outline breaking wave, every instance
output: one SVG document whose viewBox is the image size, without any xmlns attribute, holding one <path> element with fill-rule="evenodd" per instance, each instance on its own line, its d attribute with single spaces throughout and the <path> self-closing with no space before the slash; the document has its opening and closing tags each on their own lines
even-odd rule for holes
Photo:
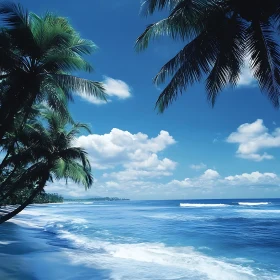
<svg viewBox="0 0 280 280">
<path fill-rule="evenodd" d="M 238 205 L 243 206 L 258 206 L 271 204 L 268 202 L 238 202 Z"/>
<path fill-rule="evenodd" d="M 229 206 L 231 205 L 223 204 L 203 204 L 187 203 L 180 203 L 180 207 L 224 207 Z"/>
</svg>

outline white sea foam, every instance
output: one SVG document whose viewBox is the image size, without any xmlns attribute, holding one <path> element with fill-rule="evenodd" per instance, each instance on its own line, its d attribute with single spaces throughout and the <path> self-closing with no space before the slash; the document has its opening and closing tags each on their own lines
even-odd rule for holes
<svg viewBox="0 0 280 280">
<path fill-rule="evenodd" d="M 15 243 L 17 243 L 17 241 L 10 241 L 2 240 L 4 241 L 0 241 L 0 245 L 7 245 Z"/>
<path fill-rule="evenodd" d="M 38 225 L 38 224 L 33 222 L 25 221 L 18 219 L 14 218 L 8 221 L 10 222 L 20 226 L 28 228 L 32 228 L 43 229 L 43 226 Z"/>
<path fill-rule="evenodd" d="M 244 206 L 258 206 L 271 204 L 268 202 L 238 202 L 239 205 Z"/>
<path fill-rule="evenodd" d="M 263 214 L 271 216 L 271 214 L 277 214 L 276 217 L 279 218 L 280 210 L 266 209 L 237 209 L 236 212 L 252 214 L 258 215 Z"/>
<path fill-rule="evenodd" d="M 214 280 L 218 279 L 237 280 L 242 280 L 257 279 L 253 269 L 212 257 L 203 254 L 195 250 L 191 247 L 168 247 L 163 244 L 157 243 L 119 244 L 115 244 L 108 242 L 97 240 L 91 240 L 82 236 L 78 236 L 65 231 L 60 231 L 60 238 L 66 239 L 74 244 L 78 248 L 82 250 L 77 253 L 69 250 L 65 251 L 74 264 L 81 264 L 94 267 L 105 268 L 111 270 L 110 279 L 170 279 L 209 279 Z"/>
<path fill-rule="evenodd" d="M 187 203 L 180 203 L 180 207 L 226 207 L 230 205 L 222 204 L 203 204 Z"/>
<path fill-rule="evenodd" d="M 175 214 L 167 213 L 165 214 L 163 213 L 161 214 L 145 215 L 145 217 L 155 219 L 168 220 L 185 221 L 203 221 L 215 218 L 212 216 L 199 216 L 193 215 Z"/>
</svg>

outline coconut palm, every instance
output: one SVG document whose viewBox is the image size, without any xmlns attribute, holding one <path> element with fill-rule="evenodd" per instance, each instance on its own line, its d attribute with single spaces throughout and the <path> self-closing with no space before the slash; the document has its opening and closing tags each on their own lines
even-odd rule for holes
<svg viewBox="0 0 280 280">
<path fill-rule="evenodd" d="M 150 15 L 159 10 L 168 9 L 169 13 L 168 17 L 150 25 L 146 29 L 137 39 L 136 47 L 139 51 L 147 48 L 151 40 L 166 35 L 185 42 L 185 46 L 169 61 L 164 65 L 154 79 L 155 84 L 165 83 L 170 76 L 170 80 L 159 97 L 156 104 L 160 112 L 164 111 L 174 100 L 194 83 L 204 80 L 208 99 L 214 105 L 217 95 L 227 86 L 236 86 L 245 63 L 248 58 L 253 75 L 258 82 L 260 89 L 266 93 L 275 107 L 279 108 L 280 78 L 280 56 L 278 40 L 278 33 L 280 29 L 280 0 L 249 0 L 245 1 L 237 0 L 145 0 L 143 4 L 143 11 L 146 15 Z"/>
<path fill-rule="evenodd" d="M 13 128 L 15 117 L 19 112 L 23 114 L 23 123 L 28 119 L 32 106 L 36 104 L 44 102 L 53 109 L 63 114 L 67 111 L 67 102 L 73 99 L 72 93 L 81 93 L 91 95 L 106 100 L 104 89 L 101 83 L 79 78 L 81 77 L 71 75 L 72 72 L 84 71 L 89 72 L 93 70 L 91 65 L 85 60 L 84 56 L 92 53 L 96 48 L 92 41 L 82 39 L 78 33 L 73 29 L 67 19 L 48 13 L 41 17 L 25 10 L 19 5 L 5 1 L 0 3 L 0 11 L 2 26 L 0 33 L 0 141 L 2 140 L 6 132 Z"/>
<path fill-rule="evenodd" d="M 44 190 L 46 183 L 55 180 L 60 180 L 65 179 L 66 181 L 71 180 L 79 184 L 83 184 L 87 190 L 92 185 L 93 181 L 90 164 L 86 153 L 82 148 L 74 146 L 75 137 L 77 137 L 81 128 L 88 130 L 87 126 L 79 123 L 73 124 L 69 130 L 65 127 L 69 125 L 67 117 L 65 118 L 58 113 L 48 109 L 41 113 L 48 125 L 43 125 L 39 123 L 35 126 L 30 126 L 30 130 L 25 133 L 30 133 L 29 137 L 24 136 L 20 140 L 25 147 L 32 145 L 32 149 L 24 150 L 20 153 L 9 156 L 11 162 L 16 162 L 20 160 L 28 158 L 29 162 L 24 169 L 20 168 L 11 181 L 10 188 L 14 188 L 7 190 L 11 196 L 16 193 L 20 193 L 20 189 L 30 186 L 30 193 L 23 203 L 10 212 L 0 217 L 0 223 L 4 222 L 16 215 L 32 202 L 35 197 Z"/>
</svg>

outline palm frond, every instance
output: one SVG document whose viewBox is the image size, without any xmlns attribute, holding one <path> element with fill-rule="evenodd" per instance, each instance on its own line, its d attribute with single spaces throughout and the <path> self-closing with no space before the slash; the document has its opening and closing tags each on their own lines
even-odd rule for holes
<svg viewBox="0 0 280 280">
<path fill-rule="evenodd" d="M 156 106 L 161 114 L 175 99 L 176 101 L 179 91 L 180 93 L 195 82 L 200 81 L 204 74 L 209 72 L 216 59 L 218 50 L 217 47 L 217 43 L 213 35 L 207 32 L 203 32 L 183 48 L 177 55 L 164 65 L 154 79 L 155 84 L 164 83 L 168 75 L 169 76 L 174 75 L 170 82 L 160 95 L 157 101 Z"/>
<path fill-rule="evenodd" d="M 70 147 L 60 152 L 59 155 L 63 160 L 70 161 L 76 161 L 81 162 L 84 168 L 90 169 L 91 167 L 90 163 L 87 157 L 87 152 L 83 149 L 79 147 Z"/>
<path fill-rule="evenodd" d="M 188 0 L 186 1 L 178 1 L 177 5 L 175 5 L 168 17 L 162 20 L 148 26 L 142 34 L 137 38 L 135 47 L 137 51 L 141 51 L 147 48 L 150 41 L 159 38 L 157 37 L 168 36 L 174 39 L 182 39 L 183 41 L 187 39 L 191 39 L 198 35 L 204 29 L 206 24 L 205 22 L 207 18 L 207 13 L 209 13 L 211 6 L 209 2 L 201 1 L 197 0 L 197 1 Z"/>
<path fill-rule="evenodd" d="M 5 25 L 11 28 L 20 28 L 28 26 L 29 22 L 29 20 L 28 11 L 24 10 L 23 8 L 20 4 L 16 4 L 12 2 L 7 1 L 3 1 L 0 5 L 0 14 L 4 16 L 3 17 L 2 19 Z"/>
<path fill-rule="evenodd" d="M 230 19 L 222 14 L 220 21 L 216 16 L 214 20 L 220 23 L 220 28 L 217 27 L 218 32 L 212 32 L 217 35 L 216 37 L 216 41 L 218 45 L 218 51 L 217 58 L 213 67 L 206 81 L 206 88 L 208 95 L 208 99 L 214 107 L 217 94 L 228 85 L 236 86 L 244 64 L 245 54 L 246 49 L 245 48 L 246 26 L 242 20 L 237 15 L 233 15 Z"/>
<path fill-rule="evenodd" d="M 73 51 L 67 50 L 62 50 L 64 49 L 56 51 L 53 51 L 53 49 L 51 54 L 46 54 L 44 58 L 42 59 L 42 63 L 41 68 L 42 68 L 47 71 L 52 71 L 56 72 L 60 71 L 68 73 L 74 71 L 81 71 L 92 72 L 93 68 L 90 63 L 89 63 L 84 59 L 80 56 L 76 55 Z"/>
<path fill-rule="evenodd" d="M 34 39 L 36 43 L 40 50 L 39 57 L 40 58 L 45 55 L 45 53 L 51 50 L 55 53 L 63 49 L 68 48 L 71 44 L 76 34 L 72 31 L 73 29 L 67 20 L 63 20 L 59 17 L 51 13 L 46 13 L 45 17 L 40 17 L 34 13 L 30 13 L 31 23 L 30 29 L 31 29 Z"/>
<path fill-rule="evenodd" d="M 69 123 L 74 123 L 73 119 L 72 118 L 68 109 L 68 96 L 60 87 L 47 82 L 43 84 L 41 90 L 43 94 L 43 99 L 46 100 L 46 103 L 52 111 L 55 111 L 63 117 L 67 119 Z"/>
<path fill-rule="evenodd" d="M 81 78 L 69 75 L 63 74 L 51 74 L 47 75 L 50 76 L 63 90 L 70 91 L 77 94 L 84 94 L 98 98 L 98 99 L 106 101 L 106 97 L 107 95 L 104 88 L 103 84 L 99 82 L 96 82 Z"/>
<path fill-rule="evenodd" d="M 73 40 L 69 49 L 73 52 L 80 55 L 89 55 L 91 54 L 99 48 L 90 40 L 88 40 L 82 39 L 77 36 L 76 36 L 71 40 Z"/>
<path fill-rule="evenodd" d="M 177 4 L 183 1 L 184 0 L 145 0 L 142 2 L 141 9 L 141 13 L 147 16 L 153 14 L 156 10 L 171 9 Z"/>
<path fill-rule="evenodd" d="M 70 179 L 75 183 L 84 185 L 86 189 L 90 188 L 93 183 L 93 178 L 91 172 L 80 164 L 76 162 L 59 160 L 60 161 L 57 161 L 52 172 L 56 178 L 57 179 L 66 179 L 66 180 Z"/>
<path fill-rule="evenodd" d="M 247 30 L 248 36 L 247 41 L 248 51 L 250 55 L 251 61 L 251 67 L 253 71 L 254 77 L 258 80 L 260 88 L 267 93 L 269 98 L 275 107 L 279 107 L 280 81 L 280 51 L 279 46 L 276 40 L 273 35 L 273 28 L 270 23 L 262 23 L 253 21 Z"/>
</svg>

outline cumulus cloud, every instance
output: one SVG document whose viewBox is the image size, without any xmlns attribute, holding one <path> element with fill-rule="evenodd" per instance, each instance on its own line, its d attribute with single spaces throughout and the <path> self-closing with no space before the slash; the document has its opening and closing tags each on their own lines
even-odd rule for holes
<svg viewBox="0 0 280 280">
<path fill-rule="evenodd" d="M 109 133 L 103 134 L 94 134 L 79 136 L 72 145 L 81 147 L 87 150 L 92 167 L 94 171 L 99 170 L 97 173 L 101 173 L 94 185 L 94 191 L 90 190 L 85 194 L 79 186 L 74 187 L 72 183 L 65 187 L 61 182 L 49 185 L 51 191 L 64 190 L 67 196 L 80 196 L 80 191 L 83 196 L 101 193 L 113 195 L 110 191 L 115 191 L 128 188 L 134 188 L 134 192 L 140 189 L 145 189 L 152 185 L 156 185 L 156 183 L 150 183 L 150 180 L 157 180 L 172 175 L 177 165 L 175 161 L 163 156 L 164 150 L 176 143 L 175 139 L 166 131 L 162 130 L 156 137 L 150 137 L 146 134 L 139 132 L 134 134 L 128 131 L 113 128 Z"/>
<path fill-rule="evenodd" d="M 264 186 L 268 185 L 275 186 L 280 186 L 280 177 L 274 173 L 262 173 L 258 171 L 250 173 L 245 173 L 238 175 L 234 175 L 223 177 L 216 171 L 211 169 L 206 170 L 201 176 L 192 178 L 186 178 L 182 181 L 178 180 L 173 180 L 168 183 L 169 186 L 177 186 L 185 188 L 197 188 L 201 189 L 206 188 L 226 188 L 230 186 L 238 186 L 242 187 L 249 186 Z"/>
<path fill-rule="evenodd" d="M 142 180 L 148 178 L 160 178 L 164 176 L 168 176 L 172 175 L 172 172 L 168 171 L 164 171 L 148 170 L 139 170 L 131 169 L 127 169 L 122 171 L 109 173 L 104 173 L 103 176 L 105 178 L 117 179 L 115 180 L 125 182 L 129 181 L 138 180 Z"/>
<path fill-rule="evenodd" d="M 244 173 L 240 175 L 229 176 L 225 177 L 225 182 L 232 184 L 238 185 L 257 184 L 275 184 L 278 179 L 278 183 L 279 181 L 279 180 L 278 176 L 274 173 L 261 173 L 257 171 L 256 172 L 248 173 Z"/>
<path fill-rule="evenodd" d="M 273 132 L 269 133 L 268 128 L 264 126 L 262 119 L 259 119 L 252 123 L 246 123 L 239 126 L 236 132 L 231 133 L 228 137 L 227 140 L 228 143 L 236 143 L 239 145 L 236 154 L 238 157 L 250 160 L 259 161 L 273 159 L 274 157 L 266 152 L 262 152 L 263 150 L 273 148 L 280 147 L 280 128 L 276 128 Z"/>
<path fill-rule="evenodd" d="M 114 79 L 110 77 L 104 76 L 104 80 L 103 83 L 105 90 L 105 91 L 109 97 L 108 99 L 107 97 L 107 101 L 109 102 L 113 101 L 109 98 L 111 97 L 121 99 L 126 99 L 130 97 L 131 97 L 131 87 L 123 81 L 118 79 Z M 80 93 L 79 96 L 83 99 L 91 103 L 96 104 L 105 104 L 106 102 L 97 98 L 93 96 L 89 96 L 84 93 Z"/>
<path fill-rule="evenodd" d="M 185 179 L 181 181 L 177 180 L 173 180 L 168 183 L 168 185 L 172 186 L 173 185 L 183 187 L 196 187 L 205 188 L 212 187 L 218 180 L 219 177 L 220 179 L 220 175 L 216 170 L 210 169 L 209 169 L 205 171 L 201 176 L 192 178 L 185 178 Z"/>
<path fill-rule="evenodd" d="M 256 171 L 251 173 L 236 174 L 223 176 L 216 170 L 208 169 L 203 172 L 198 176 L 181 178 L 174 171 L 178 163 L 164 155 L 165 150 L 176 143 L 175 139 L 166 131 L 160 131 L 159 134 L 152 137 L 141 132 L 133 133 L 119 129 L 113 128 L 109 133 L 103 134 L 93 134 L 81 136 L 76 139 L 74 143 L 76 145 L 85 148 L 88 152 L 95 176 L 95 183 L 91 189 L 85 192 L 83 187 L 71 182 L 66 185 L 62 181 L 51 183 L 46 187 L 46 191 L 51 192 L 57 192 L 67 197 L 117 196 L 121 197 L 140 198 L 179 198 L 184 196 L 193 194 L 200 197 L 204 193 L 208 195 L 210 192 L 215 195 L 217 191 L 229 193 L 228 191 L 240 187 L 254 188 L 255 187 L 273 187 L 278 188 L 280 185 L 280 179 L 278 175 L 274 173 Z M 245 144 L 250 139 L 254 139 L 264 134 L 275 135 L 269 133 L 260 120 L 252 124 L 246 124 L 242 126 L 233 134 L 229 138 L 233 141 L 240 141 Z M 195 170 L 206 168 L 205 164 L 201 163 L 196 165 Z M 253 154 L 259 154 L 253 151 Z"/>
<path fill-rule="evenodd" d="M 121 166 L 127 169 L 132 169 L 155 170 L 160 171 L 171 170 L 175 168 L 176 164 L 175 162 L 167 158 L 160 159 L 157 153 L 163 151 L 169 146 L 176 143 L 173 137 L 166 131 L 161 131 L 157 137 L 150 138 L 145 134 L 140 132 L 135 134 L 115 128 L 113 128 L 110 133 L 101 135 L 95 134 L 91 134 L 87 136 L 81 136 L 77 138 L 75 144 L 86 149 L 89 153 L 92 165 L 98 169 L 102 169 L 113 168 L 117 166 Z"/>
<path fill-rule="evenodd" d="M 190 168 L 196 170 L 206 169 L 207 167 L 207 165 L 203 163 L 199 163 L 201 164 L 194 164 L 190 165 Z"/>
<path fill-rule="evenodd" d="M 115 79 L 105 76 L 105 77 L 104 81 L 103 81 L 106 93 L 110 96 L 114 96 L 120 99 L 125 99 L 131 97 L 131 88 L 125 82 L 121 80 Z"/>
</svg>

